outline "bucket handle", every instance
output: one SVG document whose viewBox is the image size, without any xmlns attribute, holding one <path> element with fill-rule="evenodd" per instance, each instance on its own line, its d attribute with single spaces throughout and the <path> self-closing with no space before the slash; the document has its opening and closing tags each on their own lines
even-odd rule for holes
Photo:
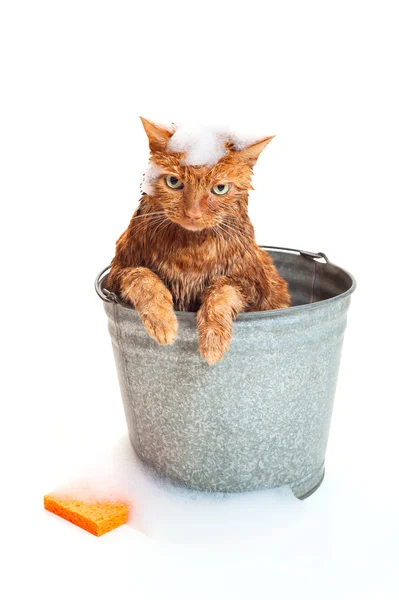
<svg viewBox="0 0 399 600">
<path fill-rule="evenodd" d="M 108 273 L 112 265 L 109 265 L 98 274 L 95 280 L 95 290 L 98 296 L 105 302 L 109 302 L 120 303 L 118 296 L 114 293 L 101 286 L 101 282 L 104 277 L 104 275 Z M 259 247 L 266 250 L 277 250 L 289 252 L 297 253 L 303 256 L 313 259 L 324 259 L 327 265 L 330 262 L 326 255 L 321 252 L 316 253 L 295 249 L 282 247 L 268 246 L 260 245 Z"/>
<path fill-rule="evenodd" d="M 304 251 L 302 250 L 283 247 L 269 246 L 260 245 L 260 247 L 266 250 L 279 250 L 288 252 L 297 253 L 303 256 L 313 259 L 324 259 L 326 264 L 329 264 L 330 262 L 327 256 L 322 252 L 315 253 L 308 251 Z"/>
</svg>

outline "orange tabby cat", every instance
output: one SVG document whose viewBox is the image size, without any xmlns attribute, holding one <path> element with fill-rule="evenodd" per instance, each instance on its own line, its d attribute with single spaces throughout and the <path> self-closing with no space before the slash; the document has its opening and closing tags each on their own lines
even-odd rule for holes
<svg viewBox="0 0 399 600">
<path fill-rule="evenodd" d="M 148 194 L 144 193 L 127 229 L 117 241 L 116 252 L 105 286 L 133 306 L 138 312 L 149 335 L 161 344 L 172 344 L 177 336 L 178 324 L 174 310 L 197 311 L 200 354 L 210 365 L 219 362 L 230 346 L 233 319 L 241 311 L 257 311 L 289 307 L 290 301 L 287 284 L 279 275 L 269 255 L 255 243 L 254 230 L 247 213 L 248 193 L 251 188 L 252 168 L 261 152 L 272 138 L 268 137 L 238 151 L 231 142 L 226 142 L 223 156 L 212 166 L 191 166 L 185 162 L 185 152 L 173 152 L 167 147 L 174 132 L 142 118 L 149 141 L 152 168 L 151 187 Z"/>
</svg>

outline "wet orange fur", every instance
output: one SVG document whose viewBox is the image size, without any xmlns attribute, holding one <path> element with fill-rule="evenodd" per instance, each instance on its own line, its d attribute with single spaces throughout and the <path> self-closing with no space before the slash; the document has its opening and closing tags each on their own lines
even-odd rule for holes
<svg viewBox="0 0 399 600">
<path fill-rule="evenodd" d="M 227 152 L 213 167 L 184 165 L 184 154 L 169 152 L 166 147 L 173 132 L 142 119 L 149 140 L 152 162 L 161 171 L 150 195 L 143 195 L 127 229 L 117 241 L 116 252 L 106 284 L 106 288 L 117 294 L 126 302 L 134 305 L 140 316 L 149 335 L 162 344 L 174 343 L 178 327 L 174 309 L 197 311 L 200 354 L 210 364 L 217 363 L 228 349 L 231 340 L 233 319 L 240 311 L 256 311 L 283 308 L 291 304 L 286 282 L 280 277 L 269 255 L 256 244 L 253 227 L 247 214 L 248 192 L 251 188 L 252 169 L 260 153 L 272 138 L 266 138 L 240 151 L 226 144 Z M 184 182 L 183 190 L 172 190 L 165 182 L 165 175 L 173 175 Z M 226 195 L 218 196 L 209 191 L 217 184 L 228 184 L 232 187 Z"/>
</svg>

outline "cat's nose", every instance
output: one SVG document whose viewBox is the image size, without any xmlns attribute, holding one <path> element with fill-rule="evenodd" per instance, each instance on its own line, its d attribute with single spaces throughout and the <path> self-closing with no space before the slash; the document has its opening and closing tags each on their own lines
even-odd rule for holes
<svg viewBox="0 0 399 600">
<path fill-rule="evenodd" d="M 188 218 L 196 220 L 196 219 L 200 219 L 202 216 L 202 210 L 201 212 L 200 208 L 188 208 L 190 209 L 185 209 L 185 214 Z"/>
</svg>

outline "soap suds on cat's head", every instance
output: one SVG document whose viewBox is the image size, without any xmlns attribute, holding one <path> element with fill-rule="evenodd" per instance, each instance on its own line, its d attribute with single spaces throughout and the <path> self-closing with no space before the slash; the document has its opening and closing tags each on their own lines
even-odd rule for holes
<svg viewBox="0 0 399 600">
<path fill-rule="evenodd" d="M 153 193 L 153 189 L 152 185 L 158 178 L 160 174 L 159 168 L 151 161 L 144 174 L 143 181 L 141 185 L 142 192 L 149 195 Z"/>
<path fill-rule="evenodd" d="M 224 145 L 226 138 L 215 130 L 199 126 L 193 127 L 177 126 L 175 132 L 172 136 L 168 144 L 167 148 L 170 152 L 185 153 L 184 164 L 194 166 L 200 166 L 204 165 L 210 167 L 217 163 L 227 151 Z"/>
<path fill-rule="evenodd" d="M 261 139 L 261 136 L 253 136 L 243 135 L 232 131 L 227 127 L 221 127 L 197 125 L 187 125 L 179 124 L 174 126 L 174 132 L 167 145 L 167 150 L 172 153 L 184 153 L 181 165 L 213 167 L 227 152 L 226 143 L 232 144 L 235 150 L 239 151 Z M 153 193 L 153 185 L 162 172 L 154 162 L 150 162 L 148 167 L 145 172 L 141 188 L 144 193 L 150 195 Z"/>
<path fill-rule="evenodd" d="M 218 129 L 215 127 L 176 125 L 174 133 L 170 139 L 167 148 L 169 152 L 184 153 L 183 164 L 194 166 L 206 166 L 211 167 L 217 163 L 227 152 L 225 144 L 229 142 L 233 144 L 236 150 L 240 150 L 261 138 L 241 136 L 228 130 L 228 128 Z"/>
</svg>

